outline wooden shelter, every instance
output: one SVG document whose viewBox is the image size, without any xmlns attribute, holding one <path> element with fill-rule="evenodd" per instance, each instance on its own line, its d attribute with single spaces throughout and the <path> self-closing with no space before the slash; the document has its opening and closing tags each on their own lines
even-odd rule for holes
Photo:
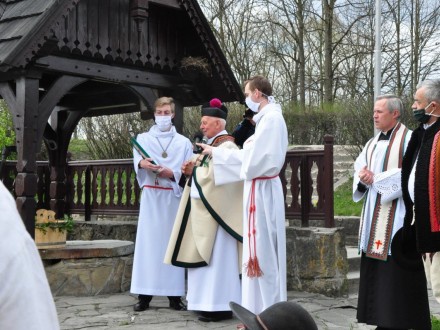
<svg viewBox="0 0 440 330">
<path fill-rule="evenodd" d="M 137 112 L 145 119 L 153 118 L 152 105 L 158 96 L 172 96 L 176 101 L 176 124 L 178 131 L 183 126 L 183 107 L 202 104 L 214 96 L 226 101 L 243 101 L 243 94 L 196 0 L 0 0 L 0 95 L 6 102 L 13 116 L 16 136 L 18 174 L 15 183 L 16 204 L 28 230 L 33 236 L 36 202 L 34 197 L 37 189 L 36 156 L 43 141 L 48 148 L 51 175 L 50 192 L 50 207 L 59 215 L 64 213 L 66 189 L 65 182 L 66 155 L 71 136 L 81 117 Z"/>
</svg>

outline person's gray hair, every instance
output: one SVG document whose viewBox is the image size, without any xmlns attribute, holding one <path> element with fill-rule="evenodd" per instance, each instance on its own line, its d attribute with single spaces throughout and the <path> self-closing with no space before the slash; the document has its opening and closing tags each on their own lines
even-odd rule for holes
<svg viewBox="0 0 440 330">
<path fill-rule="evenodd" d="M 221 124 L 221 126 L 224 130 L 226 126 L 226 120 L 222 118 L 218 118 L 218 119 Z"/>
<path fill-rule="evenodd" d="M 399 119 L 401 115 L 403 110 L 403 104 L 401 100 L 398 96 L 391 94 L 383 94 L 385 95 L 381 95 L 376 98 L 376 101 L 383 100 L 387 100 L 386 105 L 389 112 L 396 110 L 399 112 L 399 118 L 398 116 Z"/>
<path fill-rule="evenodd" d="M 440 104 L 440 79 L 436 79 L 434 80 L 425 80 L 421 82 L 417 85 L 417 89 L 424 88 L 424 95 L 428 103 L 434 101 Z"/>
</svg>

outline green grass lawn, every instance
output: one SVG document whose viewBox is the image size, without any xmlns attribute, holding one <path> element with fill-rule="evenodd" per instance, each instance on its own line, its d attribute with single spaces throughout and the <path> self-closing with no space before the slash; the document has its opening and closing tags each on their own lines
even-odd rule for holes
<svg viewBox="0 0 440 330">
<path fill-rule="evenodd" d="M 339 187 L 334 193 L 334 212 L 335 216 L 360 216 L 362 208 L 363 200 L 357 203 L 353 202 L 352 195 L 352 178 L 345 183 Z"/>
<path fill-rule="evenodd" d="M 72 139 L 70 142 L 68 150 L 71 152 L 72 156 L 72 160 L 88 160 L 92 159 L 89 151 L 87 147 L 86 142 L 85 140 L 76 139 Z"/>
<path fill-rule="evenodd" d="M 432 314 L 431 316 L 432 326 L 432 330 L 440 330 L 440 320 L 434 316 Z"/>
</svg>

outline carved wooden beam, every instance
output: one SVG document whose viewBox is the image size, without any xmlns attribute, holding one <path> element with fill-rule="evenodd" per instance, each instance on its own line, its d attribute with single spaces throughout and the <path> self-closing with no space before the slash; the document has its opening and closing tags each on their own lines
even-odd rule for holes
<svg viewBox="0 0 440 330">
<path fill-rule="evenodd" d="M 50 115 L 55 107 L 59 102 L 63 96 L 73 88 L 78 85 L 88 80 L 88 79 L 83 77 L 67 76 L 60 76 L 52 85 L 43 97 L 39 103 L 38 109 L 39 113 L 39 124 L 40 130 L 43 129 Z"/>
<path fill-rule="evenodd" d="M 174 88 L 177 84 L 181 82 L 180 78 L 174 76 L 150 72 L 138 69 L 126 68 L 73 59 L 66 58 L 55 56 L 48 56 L 40 58 L 36 61 L 35 66 L 46 71 L 53 71 L 55 72 L 85 77 L 89 79 L 102 80 L 109 82 L 147 86 L 154 88 Z"/>
<path fill-rule="evenodd" d="M 141 86 L 131 85 L 132 86 L 127 86 L 131 89 L 140 97 L 142 101 L 141 105 L 145 104 L 146 108 L 141 106 L 139 110 L 140 112 L 141 118 L 144 120 L 152 119 L 154 116 L 153 114 L 155 110 L 154 108 L 154 104 L 155 100 L 159 97 L 156 91 L 150 88 Z"/>
<path fill-rule="evenodd" d="M 148 0 L 131 0 L 130 3 L 130 14 L 133 19 L 137 22 L 138 26 L 147 18 L 148 18 Z"/>
</svg>

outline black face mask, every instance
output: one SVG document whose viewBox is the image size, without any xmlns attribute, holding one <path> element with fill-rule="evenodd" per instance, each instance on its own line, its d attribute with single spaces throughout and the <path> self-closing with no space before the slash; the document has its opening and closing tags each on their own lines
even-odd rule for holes
<svg viewBox="0 0 440 330">
<path fill-rule="evenodd" d="M 425 113 L 425 109 L 415 109 L 417 110 L 413 110 L 413 117 L 419 122 L 423 124 L 425 124 L 429 121 L 430 117 L 431 116 Z"/>
<path fill-rule="evenodd" d="M 431 114 L 432 113 L 426 114 L 426 109 L 427 109 L 431 106 L 432 102 L 425 107 L 425 108 L 413 110 L 413 117 L 419 122 L 423 124 L 425 124 L 430 120 Z"/>
</svg>

